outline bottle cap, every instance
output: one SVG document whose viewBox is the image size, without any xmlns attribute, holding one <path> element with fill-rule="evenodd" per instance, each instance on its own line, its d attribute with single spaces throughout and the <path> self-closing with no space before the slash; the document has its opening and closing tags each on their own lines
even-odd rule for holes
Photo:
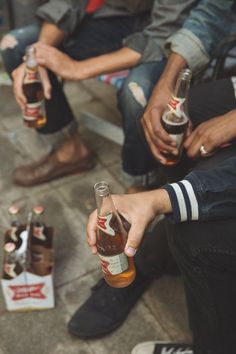
<svg viewBox="0 0 236 354">
<path fill-rule="evenodd" d="M 9 213 L 13 215 L 16 215 L 18 212 L 19 214 L 20 208 L 16 205 L 11 205 L 8 210 Z"/>
<path fill-rule="evenodd" d="M 35 206 L 33 209 L 33 211 L 36 215 L 40 215 L 44 213 L 44 208 L 43 207 L 39 205 L 40 206 Z"/>
<path fill-rule="evenodd" d="M 11 253 L 12 252 L 16 249 L 16 245 L 12 242 L 9 242 L 5 244 L 4 249 L 7 253 Z"/>
</svg>

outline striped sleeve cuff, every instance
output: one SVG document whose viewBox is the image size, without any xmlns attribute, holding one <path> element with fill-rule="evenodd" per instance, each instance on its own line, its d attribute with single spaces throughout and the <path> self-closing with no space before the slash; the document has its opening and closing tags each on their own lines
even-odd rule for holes
<svg viewBox="0 0 236 354">
<path fill-rule="evenodd" d="M 185 179 L 177 183 L 168 184 L 163 187 L 168 193 L 171 201 L 173 212 L 170 217 L 176 222 L 181 222 L 189 220 L 199 220 L 199 204 L 195 193 L 191 183 Z"/>
</svg>

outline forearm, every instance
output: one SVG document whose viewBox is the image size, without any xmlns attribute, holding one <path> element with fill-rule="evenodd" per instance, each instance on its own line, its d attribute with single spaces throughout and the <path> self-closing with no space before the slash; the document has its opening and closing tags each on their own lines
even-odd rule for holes
<svg viewBox="0 0 236 354">
<path fill-rule="evenodd" d="M 64 32 L 57 27 L 56 25 L 46 22 L 45 21 L 42 25 L 41 32 L 40 31 L 39 41 L 45 44 L 47 44 L 53 46 L 57 46 L 63 41 L 64 37 Z"/>
<path fill-rule="evenodd" d="M 181 70 L 187 66 L 186 60 L 180 55 L 175 53 L 172 53 L 169 58 L 166 66 L 161 76 L 160 80 L 161 80 L 171 87 L 173 87 L 176 81 L 178 75 Z"/>
<path fill-rule="evenodd" d="M 78 79 L 85 79 L 93 77 L 107 73 L 130 68 L 134 66 L 139 62 L 141 55 L 137 52 L 131 49 L 127 48 L 123 48 L 119 50 L 108 54 L 107 54 L 77 62 L 77 73 Z"/>
<path fill-rule="evenodd" d="M 154 215 L 167 214 L 171 213 L 172 211 L 172 206 L 170 197 L 167 191 L 167 190 L 160 188 L 160 189 L 149 191 L 151 192 L 147 192 L 143 193 L 144 200 L 152 206 L 153 212 Z M 151 200 L 147 201 L 144 194 L 146 194 L 147 198 Z"/>
</svg>

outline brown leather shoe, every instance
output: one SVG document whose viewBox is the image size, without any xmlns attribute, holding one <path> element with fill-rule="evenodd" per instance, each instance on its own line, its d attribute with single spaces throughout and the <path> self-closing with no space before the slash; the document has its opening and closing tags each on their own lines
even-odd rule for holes
<svg viewBox="0 0 236 354">
<path fill-rule="evenodd" d="M 72 174 L 80 173 L 92 169 L 95 165 L 94 161 L 90 153 L 81 159 L 68 162 L 63 162 L 59 161 L 57 157 L 56 152 L 53 152 L 47 155 L 39 161 L 34 163 L 16 168 L 13 173 L 13 183 L 20 186 L 32 186 L 44 183 L 65 176 Z"/>
</svg>

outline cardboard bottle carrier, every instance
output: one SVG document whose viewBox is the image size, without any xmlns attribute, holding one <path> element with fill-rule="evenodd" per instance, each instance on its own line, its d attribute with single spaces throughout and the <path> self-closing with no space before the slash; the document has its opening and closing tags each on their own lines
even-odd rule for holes
<svg viewBox="0 0 236 354">
<path fill-rule="evenodd" d="M 44 225 L 43 227 L 35 227 L 30 220 L 26 225 L 20 225 L 17 230 L 11 229 L 6 230 L 4 237 L 4 249 L 3 270 L 1 282 L 2 288 L 7 310 L 12 311 L 23 311 L 49 309 L 55 307 L 53 281 L 53 268 L 54 264 L 53 255 L 53 228 Z M 12 259 L 14 253 L 14 259 Z"/>
</svg>

